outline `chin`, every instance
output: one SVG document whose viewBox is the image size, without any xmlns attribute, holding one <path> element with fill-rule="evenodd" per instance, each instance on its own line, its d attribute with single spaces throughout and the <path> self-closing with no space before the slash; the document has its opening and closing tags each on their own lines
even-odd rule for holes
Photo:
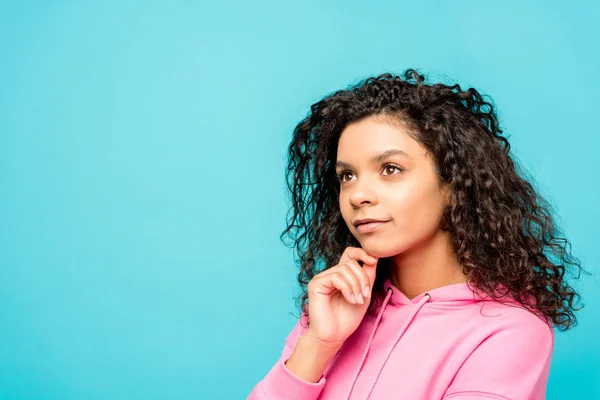
<svg viewBox="0 0 600 400">
<path fill-rule="evenodd" d="M 370 241 L 362 241 L 361 244 L 361 248 L 370 255 L 374 257 L 380 258 L 386 258 L 396 256 L 404 250 L 402 248 L 398 248 L 398 246 L 391 247 L 384 245 L 379 246 L 368 242 Z"/>
</svg>

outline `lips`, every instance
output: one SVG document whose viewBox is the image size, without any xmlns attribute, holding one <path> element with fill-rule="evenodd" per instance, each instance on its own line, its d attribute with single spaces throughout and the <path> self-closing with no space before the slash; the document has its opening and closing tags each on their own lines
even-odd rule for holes
<svg viewBox="0 0 600 400">
<path fill-rule="evenodd" d="M 357 225 L 356 230 L 361 234 L 366 234 L 380 230 L 387 222 L 388 221 L 370 221 L 372 222 L 367 222 Z"/>
<path fill-rule="evenodd" d="M 353 222 L 353 224 L 357 227 L 362 224 L 370 223 L 375 222 L 386 222 L 388 221 L 375 219 L 369 218 L 365 218 L 363 219 L 358 219 Z"/>
</svg>

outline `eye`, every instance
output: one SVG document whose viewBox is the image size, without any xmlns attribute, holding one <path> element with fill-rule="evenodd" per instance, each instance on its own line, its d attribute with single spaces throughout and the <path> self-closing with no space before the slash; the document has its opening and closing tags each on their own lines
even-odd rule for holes
<svg viewBox="0 0 600 400">
<path fill-rule="evenodd" d="M 344 183 L 343 177 L 347 174 L 352 174 L 352 172 L 347 170 L 346 170 L 344 171 L 343 171 L 339 174 L 338 175 L 337 173 L 338 179 L 341 183 Z"/>
<path fill-rule="evenodd" d="M 386 171 L 393 170 L 397 170 L 399 174 L 400 173 L 404 171 L 404 169 L 394 164 L 386 164 L 383 166 L 383 170 Z M 341 183 L 345 183 L 344 179 L 343 179 L 346 175 L 347 174 L 353 175 L 352 171 L 346 170 L 345 170 L 340 173 L 336 175 Z M 393 173 L 392 173 L 390 174 L 389 174 L 383 176 L 398 175 Z"/>
<path fill-rule="evenodd" d="M 404 170 L 404 169 L 396 165 L 392 164 L 386 164 L 383 169 L 385 170 L 394 169 L 399 171 L 399 173 L 403 172 Z M 396 175 L 394 174 L 389 174 L 392 175 Z"/>
</svg>

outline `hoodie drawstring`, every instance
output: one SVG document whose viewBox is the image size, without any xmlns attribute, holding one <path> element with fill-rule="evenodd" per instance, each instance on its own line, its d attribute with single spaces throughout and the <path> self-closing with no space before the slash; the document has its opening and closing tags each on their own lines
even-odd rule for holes
<svg viewBox="0 0 600 400">
<path fill-rule="evenodd" d="M 388 292 L 386 297 L 382 305 L 380 313 L 378 315 L 368 341 L 364 352 L 363 353 L 361 360 L 358 365 L 355 373 L 352 380 L 349 388 L 344 399 L 347 400 L 349 399 L 355 383 L 361 368 L 362 368 L 371 344 L 385 308 L 390 299 L 393 292 L 392 292 L 391 288 L 388 288 Z"/>
<path fill-rule="evenodd" d="M 432 298 L 427 292 L 412 311 L 387 352 L 382 364 L 379 368 L 371 385 L 365 399 L 369 399 L 377 381 L 385 365 L 397 343 L 423 305 Z M 388 288 L 388 293 L 382 305 L 380 313 L 378 315 L 359 364 L 354 375 L 349 388 L 345 397 L 345 400 L 349 399 L 361 369 L 365 361 L 377 328 L 386 307 L 392 295 L 393 291 L 391 288 Z"/>
<path fill-rule="evenodd" d="M 379 368 L 376 375 L 374 380 L 369 389 L 366 399 L 369 399 L 371 393 L 374 388 L 377 381 L 385 365 L 397 343 L 412 321 L 416 315 L 427 301 L 428 301 L 432 298 L 427 292 L 424 296 L 415 307 L 407 319 L 407 320 L 398 334 L 393 343 L 390 347 L 386 355 L 382 364 Z"/>
</svg>

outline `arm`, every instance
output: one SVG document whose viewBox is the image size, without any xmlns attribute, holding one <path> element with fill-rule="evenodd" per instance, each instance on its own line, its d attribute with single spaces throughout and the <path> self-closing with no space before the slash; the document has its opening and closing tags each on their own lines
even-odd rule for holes
<svg viewBox="0 0 600 400">
<path fill-rule="evenodd" d="M 323 375 L 324 371 L 335 356 L 339 348 L 324 348 L 313 341 L 308 337 L 304 336 L 306 329 L 301 324 L 303 317 L 296 325 L 286 340 L 282 353 L 279 359 L 263 379 L 257 383 L 247 400 L 310 400 L 317 399 L 326 383 L 326 379 Z"/>
<path fill-rule="evenodd" d="M 302 380 L 307 382 L 318 383 L 323 377 L 324 372 L 341 347 L 333 346 L 325 346 L 321 343 L 317 343 L 309 337 L 304 335 L 299 338 L 289 359 L 284 363 L 290 372 Z"/>
<path fill-rule="evenodd" d="M 545 399 L 545 395 L 554 343 L 554 330 L 536 317 L 532 316 L 511 322 L 499 328 L 479 344 L 463 364 L 446 391 L 443 400 L 538 400 Z"/>
</svg>

